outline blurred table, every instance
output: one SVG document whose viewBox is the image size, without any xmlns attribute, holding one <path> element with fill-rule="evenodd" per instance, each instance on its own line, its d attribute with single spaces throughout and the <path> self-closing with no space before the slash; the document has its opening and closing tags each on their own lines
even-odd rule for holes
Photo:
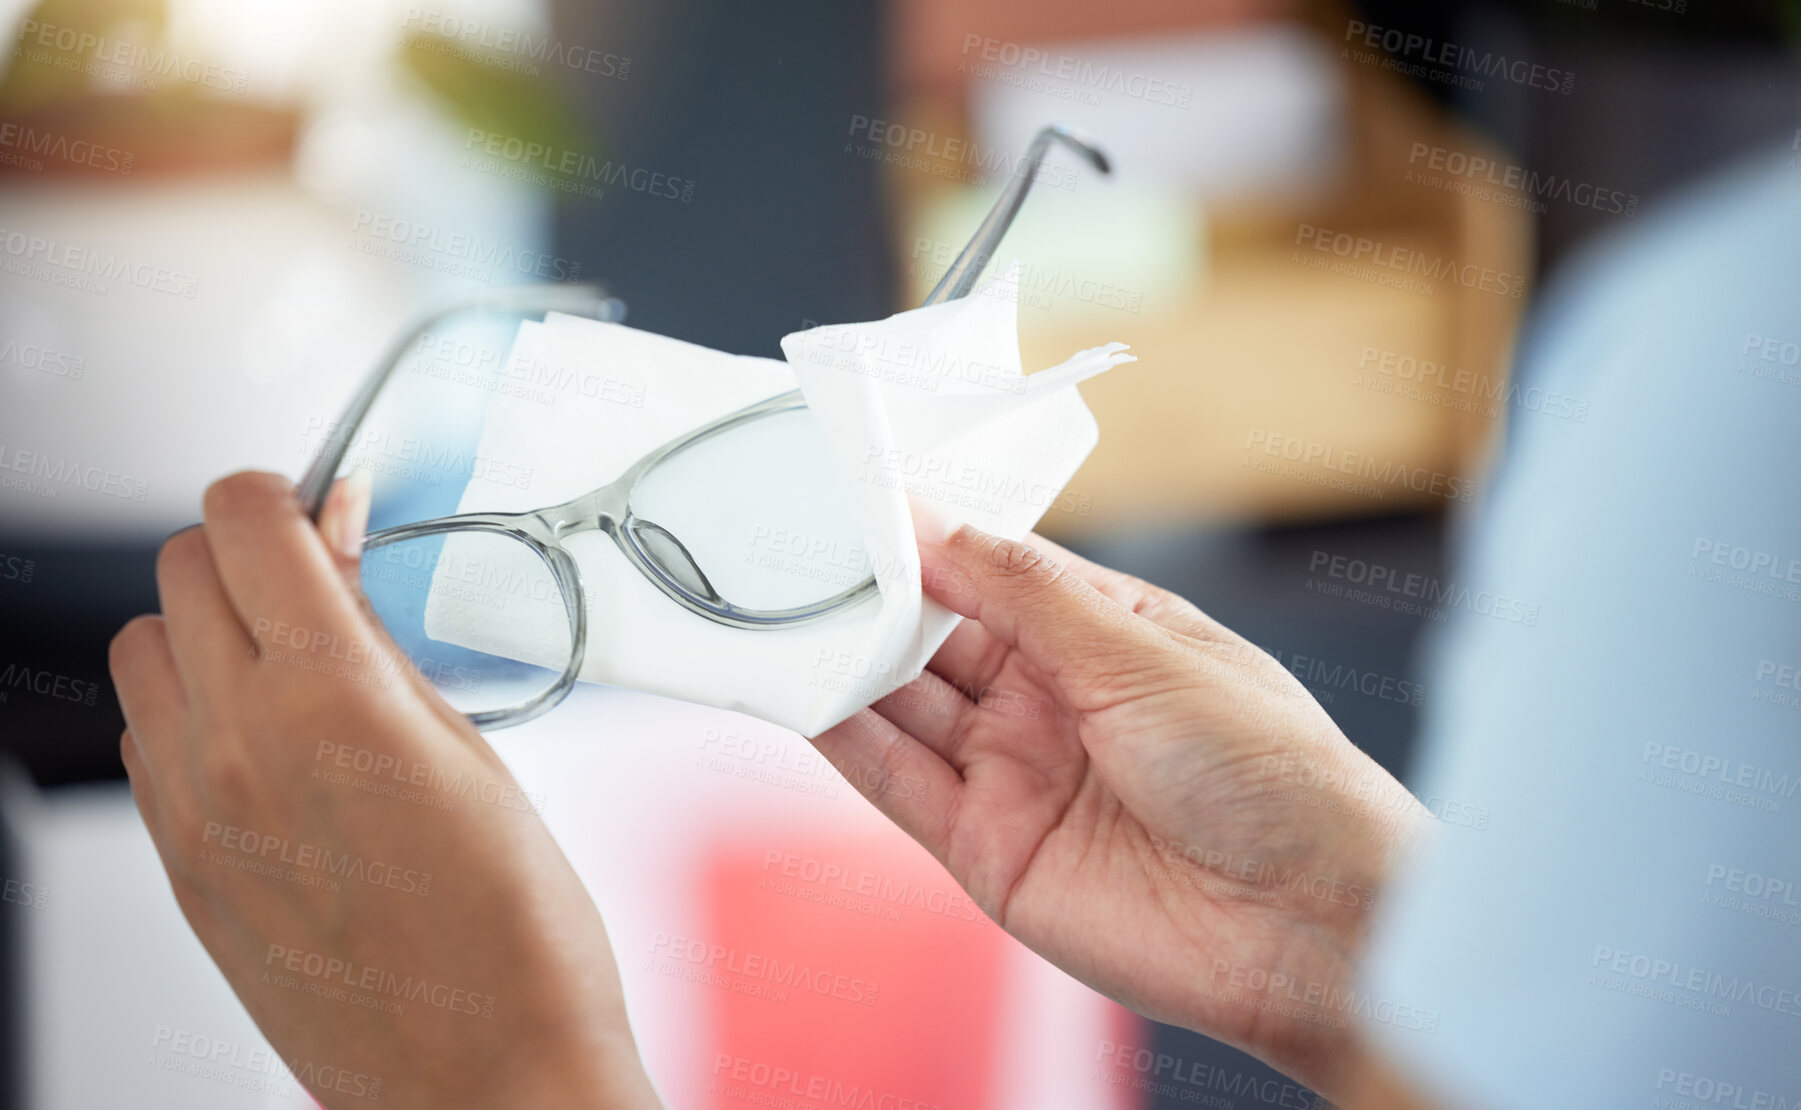
<svg viewBox="0 0 1801 1110">
<path fill-rule="evenodd" d="M 924 245 L 960 239 L 945 213 L 958 193 L 996 194 L 1008 171 L 973 173 L 968 150 L 1019 149 L 1035 121 L 1076 121 L 1106 147 L 1111 126 L 1141 165 L 1119 154 L 1114 186 L 1065 165 L 1041 179 L 998 263 L 1025 251 L 1053 288 L 1043 297 L 1021 292 L 1020 339 L 1028 370 L 1056 364 L 1078 349 L 1126 340 L 1140 359 L 1081 387 L 1101 425 L 1101 443 L 1041 528 L 1068 536 L 1214 520 L 1304 520 L 1434 509 L 1468 497 L 1509 407 L 1507 361 L 1532 270 L 1528 217 L 1518 191 L 1480 176 L 1444 172 L 1446 158 L 1508 167 L 1508 155 L 1452 125 L 1442 111 L 1387 72 L 1341 57 L 1321 30 L 1263 23 L 1253 5 L 1225 5 L 1181 28 L 1128 40 L 998 40 L 997 59 L 1033 50 L 1048 63 L 976 66 L 913 65 L 914 81 L 892 124 L 926 137 L 889 162 L 900 218 L 895 237 L 913 304 L 943 268 L 908 264 Z M 1142 103 L 1080 74 L 1113 72 L 1157 79 L 1208 110 Z M 1114 257 L 1102 260 L 1080 230 L 1086 222 L 1116 220 L 1139 211 L 1148 227 L 1114 232 Z M 1162 151 L 1156 142 L 1245 148 L 1238 181 L 1230 158 Z M 1057 212 L 1049 233 L 1031 229 L 1035 205 Z M 1293 133 L 1245 144 L 1246 127 Z M 1187 267 L 1171 263 L 1171 238 L 1192 257 Z M 1239 67 L 1211 87 L 1228 57 Z M 986 8 L 1002 37 L 1009 20 Z M 1219 105 L 1235 88 L 1246 100 Z"/>
</svg>

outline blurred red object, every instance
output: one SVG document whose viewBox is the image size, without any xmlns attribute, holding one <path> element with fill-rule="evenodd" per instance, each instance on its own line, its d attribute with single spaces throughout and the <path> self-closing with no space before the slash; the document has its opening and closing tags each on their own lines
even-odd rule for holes
<svg viewBox="0 0 1801 1110">
<path fill-rule="evenodd" d="M 893 840 L 852 844 L 797 837 L 777 847 L 753 850 L 722 844 L 705 877 L 707 936 L 713 942 L 703 961 L 688 953 L 689 975 L 715 987 L 709 1104 L 719 1110 L 738 1110 L 749 1104 L 836 1107 L 985 1107 L 997 1088 L 1005 946 L 1016 943 L 985 917 L 925 852 Z"/>
</svg>

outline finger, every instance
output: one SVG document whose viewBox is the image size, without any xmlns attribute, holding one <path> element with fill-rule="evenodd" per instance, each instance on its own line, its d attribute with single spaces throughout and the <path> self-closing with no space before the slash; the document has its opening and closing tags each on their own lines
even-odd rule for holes
<svg viewBox="0 0 1801 1110">
<path fill-rule="evenodd" d="M 1225 628 L 1186 599 L 1138 578 L 1093 562 L 1033 532 L 1026 541 L 1052 559 L 1063 563 L 1103 594 L 1127 610 L 1183 634 L 1213 638 L 1225 632 Z"/>
<path fill-rule="evenodd" d="M 372 479 L 368 470 L 358 469 L 348 477 L 334 482 L 320 511 L 317 526 L 341 577 L 349 588 L 367 625 L 384 644 L 397 651 L 363 588 L 362 575 L 362 556 L 372 499 Z"/>
<path fill-rule="evenodd" d="M 372 478 L 369 470 L 359 469 L 333 484 L 321 509 L 317 523 L 317 530 L 338 573 L 351 592 L 351 597 L 361 615 L 372 647 L 378 645 L 397 661 L 405 658 L 405 654 L 394 641 L 362 587 L 362 557 L 372 499 Z M 462 715 L 447 705 L 435 687 L 412 667 L 396 667 L 394 672 L 427 698 L 427 702 L 439 710 L 440 717 L 460 725 L 464 720 Z"/>
<path fill-rule="evenodd" d="M 918 678 L 874 703 L 871 709 L 957 768 L 962 766 L 955 754 L 955 740 L 964 733 L 977 706 L 967 693 L 928 670 Z"/>
<path fill-rule="evenodd" d="M 134 801 L 147 826 L 151 826 L 156 817 L 155 804 L 156 797 L 151 773 L 145 762 L 131 729 L 127 727 L 121 734 L 120 754 Z"/>
<path fill-rule="evenodd" d="M 151 770 L 131 729 L 127 728 L 121 735 L 120 755 L 125 767 L 132 798 L 159 858 L 167 871 L 171 862 L 166 848 L 163 816 L 160 809 L 160 796 L 156 788 L 155 773 Z"/>
<path fill-rule="evenodd" d="M 109 647 L 109 667 L 128 727 L 144 757 L 153 764 L 175 768 L 188 707 L 183 684 L 162 618 L 146 615 L 131 619 L 114 637 Z"/>
<path fill-rule="evenodd" d="M 204 529 L 197 526 L 177 533 L 165 542 L 157 558 L 156 576 L 167 641 L 185 687 L 192 690 L 223 688 L 241 681 L 255 660 L 255 646 L 221 585 Z"/>
<path fill-rule="evenodd" d="M 154 772 L 145 760 L 132 730 L 128 728 L 121 736 L 121 757 L 126 769 L 131 794 L 167 876 L 177 903 L 203 943 L 211 950 L 210 938 L 215 932 L 216 915 L 187 879 L 187 860 L 178 852 L 172 853 Z"/>
<path fill-rule="evenodd" d="M 266 646 L 272 637 L 291 646 L 314 647 L 335 642 L 341 647 L 350 647 L 367 632 L 354 597 L 345 587 L 337 561 L 311 521 L 304 515 L 290 483 L 278 474 L 242 472 L 217 481 L 205 492 L 204 509 L 207 537 L 222 585 L 241 621 L 258 643 Z"/>
<path fill-rule="evenodd" d="M 843 776 L 880 811 L 942 861 L 949 841 L 951 819 L 962 784 L 961 776 L 937 754 L 876 713 L 865 708 L 810 741 Z"/>
<path fill-rule="evenodd" d="M 997 640 L 1019 650 L 1025 659 L 1052 675 L 1081 681 L 1117 677 L 1124 652 L 1147 645 L 1152 626 L 1105 596 L 1071 570 L 1028 545 L 988 535 L 966 525 L 950 535 L 942 545 L 921 545 L 925 589 L 941 604 L 983 625 Z"/>
<path fill-rule="evenodd" d="M 163 825 L 155 773 L 149 766 L 133 731 L 129 727 L 121 733 L 120 753 L 126 772 L 133 801 L 159 855 L 163 856 Z"/>
<path fill-rule="evenodd" d="M 317 523 L 318 531 L 324 539 L 335 564 L 353 587 L 359 587 L 361 578 L 361 553 L 372 501 L 372 480 L 368 471 L 360 469 L 334 483 L 329 492 Z"/>
<path fill-rule="evenodd" d="M 979 691 L 992 685 L 999 675 L 1012 648 L 976 621 L 962 621 L 954 628 L 929 662 L 927 670 L 964 691 Z"/>
</svg>

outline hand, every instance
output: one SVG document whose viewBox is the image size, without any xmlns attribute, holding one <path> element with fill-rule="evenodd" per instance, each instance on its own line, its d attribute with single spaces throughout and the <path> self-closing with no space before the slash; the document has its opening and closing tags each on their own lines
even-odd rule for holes
<svg viewBox="0 0 1801 1110">
<path fill-rule="evenodd" d="M 366 488 L 338 486 L 317 530 L 301 513 L 290 484 L 275 475 L 245 473 L 224 479 L 206 492 L 203 525 L 167 541 L 156 564 L 163 616 L 137 617 L 112 642 L 111 665 L 128 725 L 120 745 L 132 790 L 184 914 L 262 1031 L 312 1094 L 328 1106 L 555 1106 L 656 1107 L 627 1024 L 618 974 L 600 917 L 575 873 L 506 768 L 478 734 L 412 671 L 359 601 L 357 553 L 368 508 Z"/>
<path fill-rule="evenodd" d="M 993 919 L 1022 942 L 1097 990 L 1154 1019 L 1184 1026 L 1248 1050 L 1330 1098 L 1359 1064 L 1353 1020 L 1344 1011 L 1364 942 L 1369 911 L 1395 856 L 1431 821 L 1421 805 L 1345 738 L 1295 678 L 1279 663 L 1178 597 L 1034 539 L 1037 549 L 963 529 L 920 552 L 928 595 L 965 617 L 918 680 L 814 739 L 815 746 L 882 810 L 936 856 Z"/>
</svg>

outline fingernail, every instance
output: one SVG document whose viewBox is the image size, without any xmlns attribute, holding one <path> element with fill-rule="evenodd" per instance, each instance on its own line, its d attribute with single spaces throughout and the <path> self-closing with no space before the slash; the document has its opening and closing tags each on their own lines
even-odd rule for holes
<svg viewBox="0 0 1801 1110">
<path fill-rule="evenodd" d="M 360 555 L 372 500 L 372 479 L 367 471 L 357 470 L 337 484 L 332 491 L 326 513 L 329 523 L 328 539 L 345 559 L 358 559 Z"/>
</svg>

